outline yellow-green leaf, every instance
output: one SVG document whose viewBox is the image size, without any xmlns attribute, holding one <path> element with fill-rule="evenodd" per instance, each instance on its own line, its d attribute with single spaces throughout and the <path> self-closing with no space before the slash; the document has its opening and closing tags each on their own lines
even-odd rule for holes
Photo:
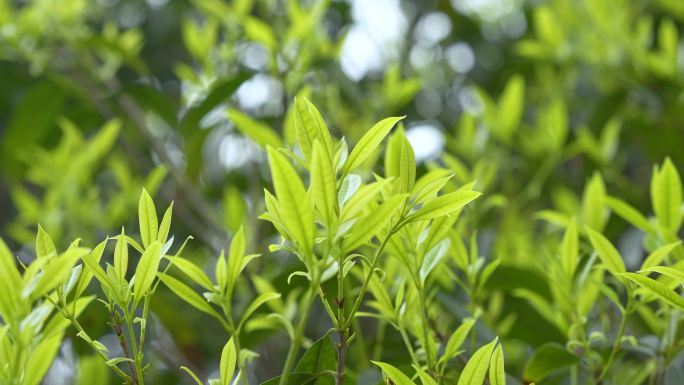
<svg viewBox="0 0 684 385">
<path fill-rule="evenodd" d="M 502 345 L 498 345 L 494 351 L 492 355 L 490 360 L 489 375 L 489 381 L 490 385 L 506 385 L 506 379 L 504 365 L 504 357 Z"/>
<path fill-rule="evenodd" d="M 410 221 L 426 220 L 452 214 L 482 195 L 480 192 L 468 190 L 460 190 L 440 196 L 426 203 L 419 209 L 416 212 L 409 216 Z"/>
<path fill-rule="evenodd" d="M 375 361 L 371 361 L 372 363 L 381 368 L 381 369 L 390 380 L 396 385 L 415 385 L 413 381 L 398 369 L 391 365 L 386 363 Z"/>
<path fill-rule="evenodd" d="M 154 240 L 149 246 L 142 255 L 135 270 L 134 295 L 135 303 L 138 303 L 149 291 L 155 279 L 161 258 L 161 250 L 162 244 L 158 241 Z"/>
<path fill-rule="evenodd" d="M 157 239 L 158 227 L 158 223 L 155 205 L 151 197 L 145 188 L 143 190 L 139 202 L 138 212 L 140 232 L 144 248 L 148 246 Z"/>
<path fill-rule="evenodd" d="M 669 230 L 675 232 L 680 228 L 682 221 L 682 188 L 680 176 L 669 157 L 665 159 L 661 168 L 655 167 L 653 176 L 651 182 L 651 197 L 653 208 L 660 225 Z"/>
<path fill-rule="evenodd" d="M 359 141 L 353 149 L 346 161 L 343 170 L 343 175 L 347 174 L 351 171 L 361 166 L 364 162 L 378 147 L 382 141 L 387 135 L 395 124 L 405 117 L 391 117 L 382 120 L 374 125 Z"/>
<path fill-rule="evenodd" d="M 488 344 L 483 346 L 474 353 L 468 361 L 459 378 L 457 385 L 482 385 L 484 382 L 490 362 L 490 359 L 498 340 L 498 337 Z"/>
<path fill-rule="evenodd" d="M 602 262 L 612 274 L 616 275 L 620 273 L 624 273 L 626 269 L 622 258 L 617 250 L 608 239 L 598 232 L 591 229 L 592 228 L 586 227 L 589 235 L 590 241 Z"/>
<path fill-rule="evenodd" d="M 311 188 L 313 195 L 315 206 L 320 214 L 326 227 L 331 228 L 336 218 L 337 209 L 337 194 L 335 180 L 335 175 L 331 160 L 326 153 L 320 141 L 316 140 L 314 143 L 313 154 L 311 165 Z"/>
<path fill-rule="evenodd" d="M 664 285 L 654 280 L 642 275 L 634 273 L 622 273 L 620 276 L 627 278 L 658 298 L 671 306 L 684 311 L 684 299 L 678 294 Z"/>
<path fill-rule="evenodd" d="M 235 369 L 237 361 L 237 356 L 236 347 L 232 337 L 223 348 L 221 356 L 220 367 L 221 385 L 229 385 L 232 379 Z"/>
</svg>

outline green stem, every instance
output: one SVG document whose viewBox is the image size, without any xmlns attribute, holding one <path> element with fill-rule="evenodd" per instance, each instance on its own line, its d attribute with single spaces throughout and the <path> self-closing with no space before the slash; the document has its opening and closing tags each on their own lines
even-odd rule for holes
<svg viewBox="0 0 684 385">
<path fill-rule="evenodd" d="M 132 374 L 133 382 L 134 385 L 144 385 L 143 373 L 142 366 L 142 355 L 140 350 L 138 350 L 138 344 L 136 340 L 135 331 L 133 325 L 133 321 L 131 312 L 127 309 L 124 309 L 124 315 L 128 332 L 130 338 L 134 359 L 135 369 L 135 373 Z"/>
<path fill-rule="evenodd" d="M 316 292 L 318 286 L 318 282 L 312 282 L 302 304 L 302 309 L 301 309 L 298 322 L 293 339 L 290 346 L 280 379 L 279 385 L 288 385 L 289 377 L 296 358 L 303 341 L 305 328 L 306 327 L 309 314 Z"/>
<path fill-rule="evenodd" d="M 630 312 L 632 312 L 633 298 L 631 291 L 628 291 L 628 302 L 624 312 L 623 311 L 622 317 L 613 347 L 610 355 L 602 371 L 597 380 L 600 384 L 608 373 L 620 349 L 621 341 L 625 331 Z"/>
<path fill-rule="evenodd" d="M 371 263 L 370 269 L 365 278 L 359 293 L 353 306 L 342 328 L 340 329 L 347 329 L 354 318 L 355 314 L 358 310 L 362 302 L 375 269 L 382 253 L 392 235 L 399 230 L 401 222 L 393 227 L 392 227 L 378 248 Z"/>
<path fill-rule="evenodd" d="M 423 335 L 424 348 L 426 352 L 428 371 L 429 374 L 434 375 L 434 359 L 436 359 L 432 356 L 432 352 L 429 346 L 428 339 L 429 335 L 428 331 L 429 327 L 427 320 L 427 309 L 425 299 L 424 291 L 422 286 L 418 288 L 419 292 L 419 303 L 420 307 L 421 319 L 423 325 L 422 329 Z"/>
<path fill-rule="evenodd" d="M 414 365 L 419 366 L 420 364 L 418 360 L 412 345 L 411 344 L 410 340 L 404 328 L 400 326 L 398 329 L 402 338 L 403 341 L 408 351 L 412 361 Z"/>
</svg>

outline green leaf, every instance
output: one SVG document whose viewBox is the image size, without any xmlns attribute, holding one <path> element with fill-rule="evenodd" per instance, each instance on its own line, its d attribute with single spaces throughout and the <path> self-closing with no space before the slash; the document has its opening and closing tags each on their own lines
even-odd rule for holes
<svg viewBox="0 0 684 385">
<path fill-rule="evenodd" d="M 679 240 L 662 246 L 651 253 L 644 261 L 641 267 L 642 270 L 645 270 L 649 268 L 660 264 L 674 249 L 678 247 L 683 243 Z"/>
<path fill-rule="evenodd" d="M 498 339 L 495 339 L 488 344 L 483 346 L 474 353 L 468 361 L 460 376 L 457 385 L 482 385 L 484 382 L 490 362 L 490 359 L 493 351 L 496 346 Z"/>
<path fill-rule="evenodd" d="M 181 366 L 180 369 L 186 372 L 193 380 L 198 385 L 204 385 L 198 377 L 192 370 L 187 367 L 183 366 Z"/>
<path fill-rule="evenodd" d="M 128 244 L 127 244 L 123 228 L 122 229 L 121 236 L 117 240 L 114 253 L 114 268 L 118 278 L 120 282 L 124 281 L 128 266 Z"/>
<path fill-rule="evenodd" d="M 391 219 L 395 217 L 401 207 L 407 199 L 407 194 L 403 194 L 392 196 L 375 209 L 371 211 L 357 222 L 353 228 L 349 236 L 343 241 L 343 250 L 352 250 L 362 245 L 369 240 L 384 228 L 389 223 Z"/>
<path fill-rule="evenodd" d="M 391 365 L 386 363 L 375 361 L 371 361 L 372 363 L 381 368 L 381 369 L 387 376 L 395 385 L 415 385 L 413 381 L 398 369 Z"/>
<path fill-rule="evenodd" d="M 423 259 L 422 264 L 420 268 L 419 274 L 421 282 L 424 284 L 427 277 L 434 268 L 436 267 L 446 254 L 449 249 L 450 244 L 450 240 L 447 238 L 445 238 L 430 249 L 425 255 Z"/>
<path fill-rule="evenodd" d="M 419 367 L 415 365 L 413 365 L 413 366 L 417 373 L 422 383 L 422 385 L 438 385 L 437 381 L 435 380 L 427 374 L 424 370 Z"/>
<path fill-rule="evenodd" d="M 161 258 L 161 250 L 162 244 L 158 241 L 154 240 L 147 248 L 141 257 L 136 268 L 135 274 L 134 291 L 134 300 L 136 304 L 148 293 L 155 279 Z"/>
<path fill-rule="evenodd" d="M 161 273 L 157 273 L 158 276 L 162 283 L 166 286 L 180 298 L 195 308 L 216 318 L 221 320 L 222 318 L 205 299 L 181 281 L 171 276 Z"/>
<path fill-rule="evenodd" d="M 538 348 L 526 364 L 523 373 L 524 378 L 527 383 L 536 382 L 540 382 L 548 376 L 553 373 L 567 368 L 578 363 L 580 358 L 568 352 L 563 346 L 556 343 L 547 343 Z"/>
<path fill-rule="evenodd" d="M 232 297 L 233 290 L 239 276 L 248 263 L 253 259 L 260 255 L 253 255 L 245 256 L 245 244 L 244 231 L 241 226 L 238 231 L 234 236 L 231 242 L 227 268 L 227 274 L 225 282 L 221 282 L 226 291 L 228 298 Z"/>
<path fill-rule="evenodd" d="M 313 195 L 315 205 L 322 217 L 324 223 L 328 229 L 332 228 L 338 210 L 337 203 L 337 194 L 335 180 L 335 175 L 331 161 L 322 145 L 320 141 L 316 140 L 313 147 L 313 156 L 311 164 L 311 188 Z"/>
<path fill-rule="evenodd" d="M 165 213 L 159 226 L 158 234 L 156 239 L 163 244 L 167 241 L 168 236 L 172 217 L 173 205 L 172 201 Z"/>
<path fill-rule="evenodd" d="M 498 345 L 494 351 L 491 357 L 489 371 L 489 381 L 490 385 L 506 385 L 506 378 L 504 366 L 504 357 L 502 345 Z"/>
<path fill-rule="evenodd" d="M 579 243 L 577 226 L 575 220 L 573 219 L 567 228 L 561 243 L 560 250 L 562 265 L 566 274 L 570 277 L 574 276 L 575 268 L 576 270 L 579 251 Z"/>
<path fill-rule="evenodd" d="M 275 192 L 278 199 L 279 207 L 279 212 L 282 220 L 289 231 L 294 241 L 297 245 L 306 255 L 310 255 L 312 251 L 314 238 L 314 224 L 313 209 L 303 184 L 299 176 L 292 165 L 276 150 L 270 147 L 268 147 L 268 155 Z"/>
<path fill-rule="evenodd" d="M 61 333 L 55 335 L 40 342 L 36 348 L 31 353 L 28 357 L 24 371 L 23 385 L 38 385 L 45 375 L 58 351 L 62 341 L 63 336 Z"/>
<path fill-rule="evenodd" d="M 602 231 L 605 225 L 606 220 L 605 209 L 605 198 L 606 194 L 605 190 L 605 186 L 600 174 L 596 171 L 585 188 L 582 203 L 582 215 L 585 225 L 596 231 Z"/>
<path fill-rule="evenodd" d="M 274 292 L 266 293 L 260 295 L 252 301 L 245 311 L 242 313 L 242 317 L 238 326 L 238 331 L 240 331 L 243 325 L 256 310 L 261 306 L 269 301 L 280 298 L 282 296 L 278 293 Z"/>
<path fill-rule="evenodd" d="M 235 344 L 232 337 L 224 347 L 222 351 L 220 365 L 221 385 L 229 385 L 234 373 L 237 361 L 237 354 Z"/>
<path fill-rule="evenodd" d="M 592 245 L 603 263 L 612 274 L 616 275 L 620 273 L 624 273 L 626 269 L 622 258 L 617 250 L 608 239 L 601 234 L 587 227 L 587 231 Z"/>
<path fill-rule="evenodd" d="M 427 220 L 437 218 L 446 215 L 450 215 L 461 209 L 466 205 L 482 195 L 480 192 L 467 190 L 459 190 L 457 191 L 440 196 L 426 203 L 419 209 L 408 217 L 409 221 Z"/>
<path fill-rule="evenodd" d="M 227 113 L 229 118 L 235 125 L 237 129 L 265 149 L 267 146 L 278 147 L 282 147 L 282 142 L 278 134 L 269 126 L 252 118 L 236 109 L 229 108 Z"/>
<path fill-rule="evenodd" d="M 88 269 L 81 274 L 76 292 L 79 293 L 85 290 L 94 275 L 105 293 L 115 287 L 104 270 L 99 264 L 106 245 L 109 239 L 106 240 L 97 245 L 92 251 L 81 258 L 84 262 L 87 268 Z"/>
<path fill-rule="evenodd" d="M 440 362 L 447 361 L 456 356 L 459 349 L 465 341 L 470 331 L 475 324 L 477 320 L 469 318 L 464 320 L 460 326 L 454 331 L 450 337 L 446 345 L 443 356 L 440 358 Z"/>
<path fill-rule="evenodd" d="M 678 281 L 679 285 L 684 284 L 684 272 L 678 270 L 674 268 L 663 266 L 654 266 L 639 272 L 655 272 L 666 276 Z"/>
<path fill-rule="evenodd" d="M 38 227 L 38 231 L 36 239 L 36 253 L 38 258 L 48 258 L 57 255 L 57 251 L 53 242 L 49 235 L 45 231 L 39 223 Z"/>
<path fill-rule="evenodd" d="M 316 140 L 320 141 L 325 155 L 332 163 L 333 155 L 332 139 L 326 124 L 320 113 L 312 103 L 307 99 L 303 97 L 295 97 L 294 121 L 297 139 L 303 154 L 306 160 L 311 161 L 313 152 L 313 145 Z"/>
<path fill-rule="evenodd" d="M 68 279 L 71 273 L 72 268 L 77 261 L 83 256 L 87 254 L 89 250 L 81 248 L 71 248 L 64 253 L 54 258 L 50 259 L 43 269 L 43 273 L 42 277 L 33 291 L 31 297 L 33 298 L 37 298 L 49 292 Z"/>
<path fill-rule="evenodd" d="M 172 264 L 180 270 L 180 271 L 197 284 L 201 286 L 205 289 L 211 291 L 213 290 L 213 284 L 211 280 L 202 269 L 190 261 L 186 259 L 178 257 L 172 256 L 168 256 L 167 259 Z"/>
<path fill-rule="evenodd" d="M 21 277 L 17 268 L 15 260 L 11 252 L 1 237 L 0 240 L 0 292 L 3 293 L 0 297 L 0 314 L 5 319 L 9 319 L 19 299 L 19 294 L 21 290 Z"/>
<path fill-rule="evenodd" d="M 436 170 L 432 170 L 419 179 L 416 183 L 411 193 L 413 197 L 413 204 L 416 205 L 424 203 L 436 197 L 439 192 L 454 175 L 454 174 L 447 170 L 440 169 Z"/>
<path fill-rule="evenodd" d="M 361 166 L 364 162 L 378 147 L 382 141 L 387 135 L 395 124 L 405 117 L 391 117 L 382 120 L 369 129 L 356 145 L 348 157 L 343 168 L 343 175 L 347 175 L 351 171 Z"/>
<path fill-rule="evenodd" d="M 384 163 L 385 167 L 385 176 L 395 178 L 399 181 L 395 186 L 400 193 L 407 193 L 412 191 L 415 182 L 416 174 L 415 154 L 411 145 L 404 134 L 404 130 L 400 127 L 394 134 L 390 136 L 386 150 Z"/>
<path fill-rule="evenodd" d="M 653 208 L 660 225 L 669 230 L 675 232 L 680 228 L 682 221 L 682 188 L 680 176 L 669 157 L 665 159 L 662 168 L 654 167 L 654 174 L 651 181 L 651 197 Z"/>
<path fill-rule="evenodd" d="M 329 337 L 329 333 L 326 333 L 323 337 L 319 338 L 304 354 L 296 366 L 295 372 L 319 375 L 319 378 L 311 384 L 322 385 L 334 385 L 333 377 L 321 374 L 326 371 L 334 371 L 336 368 L 337 359 L 334 346 Z"/>
<path fill-rule="evenodd" d="M 605 200 L 605 204 L 614 212 L 626 221 L 641 230 L 647 233 L 653 233 L 653 227 L 645 217 L 637 210 L 625 202 L 617 198 L 608 196 Z"/>
<path fill-rule="evenodd" d="M 146 189 L 143 189 L 139 202 L 139 206 L 138 210 L 140 231 L 141 236 L 144 247 L 148 247 L 151 243 L 157 239 L 158 231 L 158 225 L 156 209 L 153 201 Z"/>
<path fill-rule="evenodd" d="M 497 107 L 499 131 L 505 140 L 509 140 L 519 126 L 524 112 L 525 88 L 525 79 L 520 75 L 515 75 L 509 79 L 499 99 Z"/>
</svg>

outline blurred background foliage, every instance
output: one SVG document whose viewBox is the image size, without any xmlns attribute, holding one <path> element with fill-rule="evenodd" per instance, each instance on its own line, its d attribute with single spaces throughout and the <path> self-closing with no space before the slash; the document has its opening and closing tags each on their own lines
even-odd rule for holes
<svg viewBox="0 0 684 385">
<path fill-rule="evenodd" d="M 684 165 L 684 77 L 684 45 L 681 40 L 684 6 L 680 0 L 435 0 L 420 1 L 178 0 L 0 0 L 0 235 L 29 258 L 37 222 L 43 225 L 61 249 L 77 236 L 89 243 L 135 224 L 135 206 L 142 187 L 156 195 L 160 206 L 174 200 L 176 237 L 195 236 L 186 253 L 211 269 L 215 257 L 242 224 L 246 227 L 250 252 L 267 253 L 274 231 L 267 223 L 256 219 L 263 210 L 263 187 L 270 184 L 263 145 L 295 142 L 292 108 L 295 96 L 312 99 L 334 131 L 352 144 L 380 117 L 406 114 L 405 129 L 422 173 L 441 165 L 456 171 L 452 189 L 477 179 L 476 188 L 486 196 L 465 214 L 464 237 L 474 236 L 480 254 L 502 262 L 478 297 L 492 335 L 504 336 L 509 373 L 519 372 L 529 354 L 545 341 L 565 342 L 563 332 L 539 316 L 518 291 L 522 288 L 552 299 L 545 277 L 547 257 L 560 241 L 560 230 L 539 219 L 558 223 L 571 216 L 605 229 L 635 264 L 643 256 L 629 247 L 641 242 L 640 235 L 621 221 L 612 221 L 590 206 L 586 197 L 616 193 L 643 212 L 649 212 L 648 185 L 653 165 L 670 156 L 676 165 Z M 178 312 L 179 300 L 167 293 L 155 299 L 158 383 L 174 383 L 179 365 L 190 361 L 202 371 L 216 370 L 216 353 L 224 339 L 219 326 L 190 311 Z M 83 382 L 106 376 L 95 360 L 73 354 L 82 350 L 76 341 L 61 349 L 62 372 L 53 375 L 51 384 L 70 383 L 79 371 Z M 265 357 L 254 376 L 263 380 L 279 372 L 284 336 L 274 332 L 253 332 L 247 343 Z M 275 254 L 255 264 L 259 284 L 289 290 L 286 280 L 296 261 Z M 473 309 L 460 309 L 458 289 L 444 288 L 444 300 L 456 320 Z M 91 310 L 88 323 L 96 326 L 103 315 Z M 291 301 L 278 304 L 293 311 Z"/>
</svg>

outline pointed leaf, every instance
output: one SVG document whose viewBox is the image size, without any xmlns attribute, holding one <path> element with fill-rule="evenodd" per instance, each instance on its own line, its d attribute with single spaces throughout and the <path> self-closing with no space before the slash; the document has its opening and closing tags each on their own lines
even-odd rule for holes
<svg viewBox="0 0 684 385">
<path fill-rule="evenodd" d="M 347 174 L 351 171 L 361 166 L 364 162 L 378 147 L 382 141 L 387 135 L 395 124 L 405 117 L 391 117 L 382 120 L 374 125 L 358 142 L 348 157 L 343 170 L 343 175 Z"/>
<path fill-rule="evenodd" d="M 153 201 L 146 189 L 143 189 L 139 202 L 139 207 L 138 209 L 140 232 L 144 248 L 148 246 L 157 239 L 158 225 L 156 209 Z"/>
</svg>

